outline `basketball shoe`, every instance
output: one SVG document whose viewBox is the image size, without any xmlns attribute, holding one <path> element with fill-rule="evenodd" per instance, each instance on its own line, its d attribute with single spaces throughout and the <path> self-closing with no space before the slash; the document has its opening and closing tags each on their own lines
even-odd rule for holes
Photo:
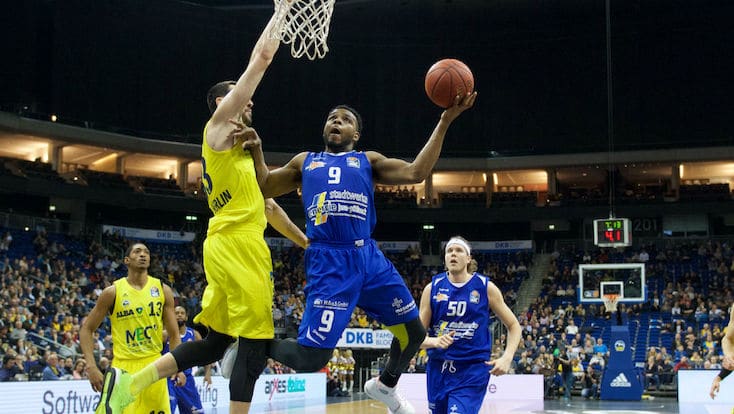
<svg viewBox="0 0 734 414">
<path fill-rule="evenodd" d="M 105 375 L 105 379 L 103 387 L 103 391 L 97 408 L 94 414 L 122 414 L 125 407 L 135 400 L 130 391 L 130 386 L 132 382 L 132 376 L 122 369 L 116 368 L 110 368 Z"/>
<path fill-rule="evenodd" d="M 389 409 L 391 414 L 414 414 L 415 410 L 411 404 L 401 394 L 397 392 L 396 387 L 392 388 L 388 387 L 380 382 L 378 378 L 372 378 L 365 383 L 364 389 L 366 394 L 371 398 L 385 403 Z"/>
<path fill-rule="evenodd" d="M 229 345 L 226 350 L 222 358 L 221 363 L 221 373 L 223 377 L 229 379 L 231 376 L 237 356 L 238 352 L 238 340 Z"/>
</svg>

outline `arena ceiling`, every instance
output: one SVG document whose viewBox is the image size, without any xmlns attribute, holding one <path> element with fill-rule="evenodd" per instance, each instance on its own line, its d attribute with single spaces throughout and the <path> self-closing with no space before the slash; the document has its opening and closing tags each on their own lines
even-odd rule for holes
<svg viewBox="0 0 734 414">
<path fill-rule="evenodd" d="M 320 132 L 326 112 L 335 104 L 348 103 L 359 109 L 366 123 L 362 149 L 375 149 L 391 155 L 410 157 L 419 151 L 441 112 L 426 99 L 422 82 L 426 69 L 443 56 L 464 59 L 474 71 L 480 95 L 476 106 L 453 125 L 443 155 L 455 157 L 485 157 L 603 151 L 608 149 L 606 49 L 604 0 L 337 0 L 329 38 L 330 53 L 321 61 L 293 60 L 284 50 L 278 55 L 255 97 L 255 122 L 270 151 L 291 152 L 321 148 Z M 198 144 L 208 113 L 201 97 L 212 83 L 240 75 L 256 37 L 271 11 L 271 0 L 208 0 L 140 2 L 136 0 L 81 2 L 30 0 L 8 4 L 7 15 L 16 17 L 3 26 L 2 56 L 13 56 L 0 79 L 0 106 L 58 115 L 62 122 Z M 615 150 L 734 145 L 731 116 L 734 111 L 734 84 L 730 80 L 734 55 L 727 53 L 734 41 L 734 2 L 723 0 L 611 0 Z"/>
</svg>

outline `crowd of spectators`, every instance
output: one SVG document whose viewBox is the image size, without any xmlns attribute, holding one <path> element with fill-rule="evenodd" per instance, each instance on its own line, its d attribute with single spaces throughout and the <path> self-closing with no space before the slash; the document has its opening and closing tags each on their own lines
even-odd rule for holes
<svg viewBox="0 0 734 414">
<path fill-rule="evenodd" d="M 661 247 L 652 243 L 633 248 L 586 251 L 565 250 L 554 252 L 547 274 L 543 279 L 542 294 L 518 316 L 527 337 L 519 349 L 523 372 L 542 372 L 542 363 L 552 361 L 551 370 L 545 369 L 547 391 L 557 387 L 564 388 L 568 378 L 565 374 L 567 368 L 559 358 L 565 353 L 571 357 L 570 361 L 578 360 L 578 367 L 572 365 L 577 388 L 589 389 L 582 394 L 593 396 L 592 387 L 598 392 L 598 377 L 608 354 L 595 351 L 593 344 L 604 345 L 604 337 L 608 338 L 609 314 L 604 307 L 593 304 L 583 305 L 578 301 L 579 264 L 645 263 L 649 296 L 647 302 L 627 306 L 620 304 L 618 308 L 626 322 L 643 326 L 656 334 L 657 342 L 639 342 L 634 345 L 647 352 L 643 359 L 637 361 L 646 391 L 675 388 L 675 373 L 680 369 L 721 369 L 721 355 L 720 342 L 729 317 L 728 310 L 734 299 L 731 276 L 734 272 L 732 244 L 727 241 L 705 240 L 693 241 L 672 241 Z"/>
<path fill-rule="evenodd" d="M 568 397 L 574 388 L 588 398 L 598 397 L 599 379 L 608 358 L 604 327 L 610 323 L 603 307 L 577 303 L 578 264 L 641 262 L 646 264 L 649 300 L 642 304 L 618 307 L 628 321 L 643 318 L 655 323 L 661 334 L 659 343 L 645 345 L 650 349 L 640 367 L 648 391 L 671 385 L 678 369 L 718 369 L 721 365 L 719 344 L 728 319 L 727 309 L 734 300 L 731 285 L 733 269 L 731 243 L 713 241 L 679 242 L 661 247 L 649 244 L 636 248 L 583 251 L 565 250 L 554 252 L 540 295 L 517 314 L 524 331 L 513 368 L 515 374 L 532 373 L 545 375 L 547 394 Z M 129 241 L 114 234 L 105 234 L 98 238 L 50 235 L 40 228 L 37 232 L 1 231 L 0 248 L 0 352 L 3 356 L 0 380 L 30 380 L 81 379 L 85 377 L 85 365 L 79 346 L 79 323 L 93 306 L 98 294 L 126 271 L 121 258 Z M 177 304 L 185 307 L 190 316 L 198 313 L 205 280 L 198 243 L 174 244 L 148 243 L 153 253 L 150 274 L 164 280 L 172 286 Z M 302 249 L 280 244 L 273 248 L 275 291 L 272 316 L 283 335 L 295 335 L 303 313 L 305 279 Z M 500 255 L 475 252 L 480 271 L 500 286 L 509 305 L 515 306 L 519 286 L 527 277 L 533 254 L 525 252 Z M 416 300 L 433 275 L 443 270 L 440 266 L 425 266 L 416 244 L 401 252 L 385 251 L 404 277 Z M 108 324 L 103 324 L 95 333 L 95 355 L 100 366 L 106 368 L 114 356 Z M 361 309 L 356 309 L 348 327 L 377 329 L 381 326 Z M 427 360 L 425 352 L 419 352 L 409 368 L 420 373 Z M 495 338 L 495 350 L 504 349 L 504 334 Z M 288 369 L 279 365 L 267 366 L 274 371 Z"/>
</svg>

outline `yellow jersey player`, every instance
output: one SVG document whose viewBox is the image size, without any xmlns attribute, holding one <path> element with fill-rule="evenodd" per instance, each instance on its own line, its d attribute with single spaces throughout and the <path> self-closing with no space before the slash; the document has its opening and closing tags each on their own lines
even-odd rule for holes
<svg viewBox="0 0 734 414">
<path fill-rule="evenodd" d="M 147 271 L 150 264 L 150 252 L 143 243 L 134 243 L 127 249 L 124 260 L 128 270 L 127 277 L 115 281 L 113 285 L 106 288 L 100 295 L 95 306 L 85 320 L 80 331 L 80 342 L 88 368 L 89 380 L 94 390 L 100 392 L 111 385 L 114 379 L 120 376 L 124 370 L 128 372 L 137 372 L 159 357 L 163 344 L 163 329 L 173 332 L 177 327 L 174 311 L 174 300 L 172 290 L 158 279 L 148 275 Z M 166 381 L 162 379 L 151 386 L 124 410 L 124 414 L 147 413 L 170 413 L 169 395 Z M 114 357 L 111 368 L 105 378 L 97 366 L 93 354 L 93 333 L 100 325 L 106 316 L 110 317 L 114 350 Z M 107 413 L 105 400 L 100 400 L 96 413 Z M 177 335 L 171 338 L 171 347 L 179 346 L 181 340 Z M 179 377 L 179 385 L 183 385 L 184 378 Z"/>
<path fill-rule="evenodd" d="M 244 413 L 249 411 L 256 380 L 265 367 L 269 342 L 275 337 L 271 310 L 273 298 L 272 266 L 270 252 L 263 236 L 268 221 L 277 231 L 304 248 L 308 243 L 307 238 L 272 199 L 265 200 L 259 187 L 249 146 L 259 144 L 259 138 L 250 126 L 252 121 L 252 95 L 278 50 L 279 41 L 268 36 L 280 21 L 275 12 L 255 45 L 246 69 L 237 82 L 219 82 L 207 93 L 207 102 L 212 115 L 204 130 L 202 148 L 202 181 L 213 216 L 210 220 L 203 251 L 207 286 L 202 297 L 202 310 L 193 320 L 210 329 L 205 339 L 187 342 L 156 360 L 134 375 L 105 390 L 102 399 L 108 402 L 108 414 L 118 414 L 131 395 L 135 396 L 152 383 L 193 366 L 204 366 L 221 359 L 230 344 L 236 344 L 236 354 L 230 373 L 230 413 Z"/>
</svg>

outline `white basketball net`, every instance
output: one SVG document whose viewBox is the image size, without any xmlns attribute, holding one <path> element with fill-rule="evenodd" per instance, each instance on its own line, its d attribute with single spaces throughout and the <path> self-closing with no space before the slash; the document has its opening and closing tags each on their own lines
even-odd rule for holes
<svg viewBox="0 0 734 414">
<path fill-rule="evenodd" d="M 327 40 L 329 32 L 329 27 L 335 0 L 274 0 L 279 20 L 270 34 L 271 38 L 278 39 L 285 44 L 290 44 L 292 57 L 299 58 L 305 55 L 310 60 L 324 57 L 328 51 Z"/>
<path fill-rule="evenodd" d="M 608 312 L 615 312 L 617 311 L 617 307 L 619 296 L 614 295 L 616 296 L 604 296 L 603 298 L 603 302 L 605 307 Z"/>
</svg>

